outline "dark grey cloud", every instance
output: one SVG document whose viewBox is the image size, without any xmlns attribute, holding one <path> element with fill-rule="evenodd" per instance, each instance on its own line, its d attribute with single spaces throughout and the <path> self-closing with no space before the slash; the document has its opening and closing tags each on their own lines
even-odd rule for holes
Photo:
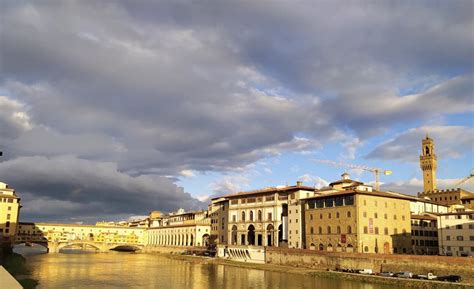
<svg viewBox="0 0 474 289">
<path fill-rule="evenodd" d="M 0 90 L 4 96 L 0 98 L 0 131 L 8 163 L 25 163 L 38 158 L 44 168 L 56 165 L 59 159 L 68 158 L 62 166 L 77 164 L 125 179 L 137 185 L 145 185 L 151 177 L 168 184 L 146 192 L 163 199 L 181 189 L 162 176 L 175 176 L 186 170 L 223 172 L 239 169 L 266 156 L 288 151 L 314 150 L 332 142 L 342 142 L 352 151 L 367 138 L 389 130 L 394 123 L 412 124 L 440 115 L 473 111 L 472 91 L 473 43 L 469 36 L 473 27 L 472 2 L 368 3 L 361 5 L 339 2 L 277 2 L 272 4 L 243 1 L 198 3 L 162 2 L 45 1 L 41 2 L 3 1 L 0 10 Z M 86 204 L 63 192 L 79 186 L 72 174 L 56 181 L 55 170 L 43 171 L 44 178 L 53 180 L 46 184 L 41 183 L 36 171 L 24 170 L 21 178 L 13 178 L 14 185 L 28 196 L 35 196 L 41 206 L 51 201 L 63 202 L 70 216 L 79 214 Z M 116 188 L 112 180 L 93 188 L 111 199 L 111 210 L 108 214 L 118 214 L 123 196 L 141 191 L 132 186 Z M 423 90 L 410 95 L 399 95 L 398 88 L 422 86 Z M 152 203 L 163 210 L 176 209 L 180 202 Z M 126 213 L 141 214 L 140 203 L 135 202 Z M 182 203 L 191 208 L 196 204 L 190 199 Z M 100 169 L 106 164 L 113 164 L 114 168 Z M 31 216 L 42 213 L 30 211 Z"/>
<path fill-rule="evenodd" d="M 89 161 L 70 156 L 50 157 L 22 157 L 0 163 L 0 173 L 3 179 L 8 180 L 10 185 L 18 191 L 24 203 L 29 204 L 22 209 L 22 218 L 28 219 L 39 218 L 56 221 L 65 220 L 69 221 L 82 218 L 88 220 L 105 218 L 109 219 L 119 216 L 135 215 L 139 212 L 146 214 L 153 210 L 162 210 L 167 211 L 171 208 L 183 207 L 190 209 L 200 209 L 206 205 L 195 199 L 174 184 L 172 179 L 162 177 L 145 175 L 133 177 L 119 171 L 116 164 L 96 161 Z"/>
</svg>

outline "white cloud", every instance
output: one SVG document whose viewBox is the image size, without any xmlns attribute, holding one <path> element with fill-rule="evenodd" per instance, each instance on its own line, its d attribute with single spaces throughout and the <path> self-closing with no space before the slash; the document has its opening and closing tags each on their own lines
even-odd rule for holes
<svg viewBox="0 0 474 289">
<path fill-rule="evenodd" d="M 307 183 L 313 186 L 313 185 L 317 188 L 321 188 L 327 186 L 329 183 L 330 182 L 318 176 L 314 176 L 309 174 L 305 174 L 299 177 L 298 176 L 298 180 L 302 181 L 305 183 Z"/>
<path fill-rule="evenodd" d="M 457 158 L 463 155 L 467 152 L 472 152 L 474 149 L 474 128 L 463 126 L 455 126 L 442 125 L 438 126 L 425 126 L 410 129 L 402 133 L 380 145 L 371 151 L 366 157 L 374 159 L 387 159 L 417 162 L 421 153 L 421 140 L 428 134 L 435 142 L 435 152 L 439 159 Z"/>
</svg>

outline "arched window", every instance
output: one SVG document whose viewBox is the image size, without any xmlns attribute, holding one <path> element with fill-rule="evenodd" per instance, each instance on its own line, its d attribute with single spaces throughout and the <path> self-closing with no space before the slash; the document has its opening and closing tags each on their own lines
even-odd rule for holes
<svg viewBox="0 0 474 289">
<path fill-rule="evenodd" d="M 253 221 L 253 211 L 250 211 L 249 216 L 250 221 Z"/>
<path fill-rule="evenodd" d="M 314 234 L 314 229 L 312 226 L 310 229 L 310 234 Z"/>
<path fill-rule="evenodd" d="M 349 210 L 347 213 L 347 217 L 350 218 L 351 216 L 351 212 Z"/>
<path fill-rule="evenodd" d="M 242 211 L 242 221 L 245 222 L 245 211 Z"/>
<path fill-rule="evenodd" d="M 319 227 L 318 229 L 318 233 L 321 234 L 322 234 L 322 227 Z"/>
<path fill-rule="evenodd" d="M 330 234 L 331 234 L 331 228 L 329 225 L 327 228 L 327 233 Z"/>
<path fill-rule="evenodd" d="M 337 226 L 337 234 L 341 234 L 341 230 L 340 226 Z"/>
<path fill-rule="evenodd" d="M 348 226 L 347 228 L 347 232 L 348 234 L 352 234 L 352 230 L 351 226 Z"/>
<path fill-rule="evenodd" d="M 260 210 L 258 210 L 258 214 L 257 218 L 258 216 L 258 221 L 262 221 L 262 211 Z"/>
<path fill-rule="evenodd" d="M 364 248 L 364 252 L 368 252 L 369 250 L 368 246 L 365 246 Z"/>
</svg>

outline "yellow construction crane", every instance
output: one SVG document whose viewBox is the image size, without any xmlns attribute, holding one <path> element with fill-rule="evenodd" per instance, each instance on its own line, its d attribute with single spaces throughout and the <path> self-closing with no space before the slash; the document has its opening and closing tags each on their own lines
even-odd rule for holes
<svg viewBox="0 0 474 289">
<path fill-rule="evenodd" d="M 473 184 L 473 192 L 474 192 L 474 170 L 472 170 L 469 176 L 468 176 L 464 178 L 456 184 L 458 186 L 466 182 L 471 179 L 473 180 L 472 182 Z"/>
<path fill-rule="evenodd" d="M 378 168 L 372 168 L 367 166 L 361 165 L 350 164 L 328 160 L 324 160 L 317 159 L 313 160 L 320 163 L 322 163 L 339 167 L 344 167 L 354 169 L 360 169 L 374 173 L 375 177 L 375 188 L 378 192 L 380 189 L 380 173 L 382 173 L 385 175 L 391 175 L 393 172 L 390 170 L 385 170 Z"/>
</svg>

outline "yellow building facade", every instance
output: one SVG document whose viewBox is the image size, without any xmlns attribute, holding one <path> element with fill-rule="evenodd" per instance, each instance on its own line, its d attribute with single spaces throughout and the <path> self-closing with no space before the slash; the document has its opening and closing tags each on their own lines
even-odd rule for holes
<svg viewBox="0 0 474 289">
<path fill-rule="evenodd" d="M 346 190 L 347 191 L 336 192 L 319 195 L 305 200 L 305 245 L 310 249 L 324 251 L 392 254 L 393 253 L 409 253 L 411 244 L 410 203 L 409 199 L 401 196 L 385 192 Z"/>
<path fill-rule="evenodd" d="M 20 199 L 17 195 L 14 189 L 10 188 L 7 184 L 0 182 L 0 243 L 10 244 L 14 241 L 17 234 L 19 219 L 20 207 L 21 209 Z"/>
</svg>

